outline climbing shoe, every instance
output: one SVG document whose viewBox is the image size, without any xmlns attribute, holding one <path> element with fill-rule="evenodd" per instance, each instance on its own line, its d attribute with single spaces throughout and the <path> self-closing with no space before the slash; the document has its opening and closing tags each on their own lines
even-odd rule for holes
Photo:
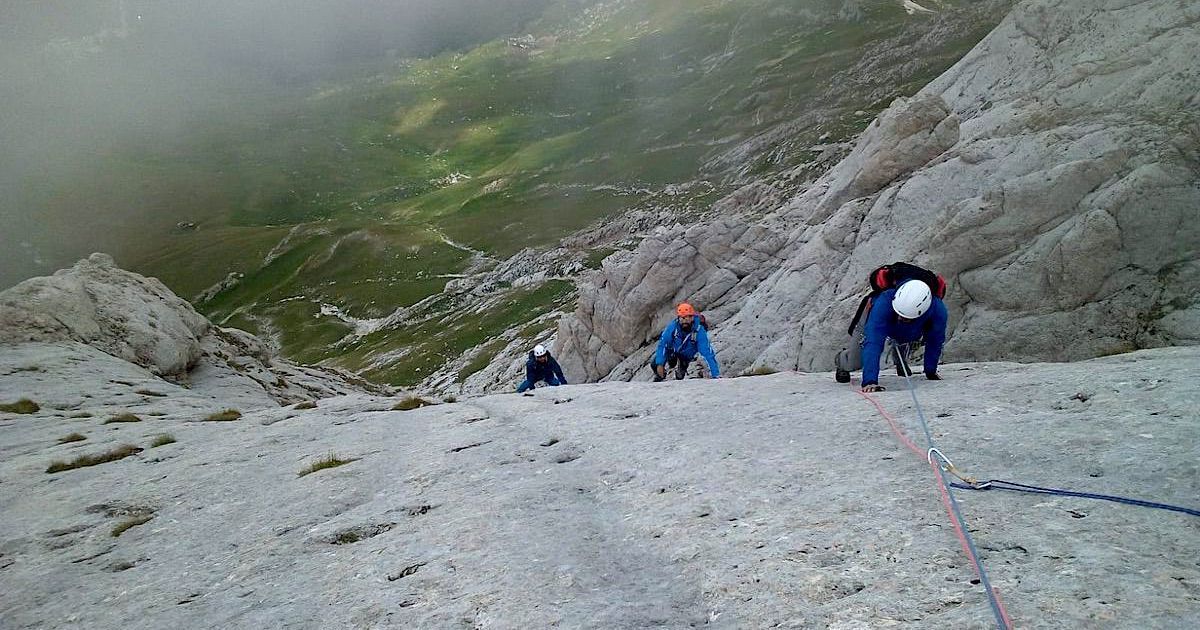
<svg viewBox="0 0 1200 630">
<path fill-rule="evenodd" d="M 835 374 L 835 380 L 839 383 L 849 383 L 851 380 L 851 375 L 849 371 L 838 369 Z"/>
</svg>

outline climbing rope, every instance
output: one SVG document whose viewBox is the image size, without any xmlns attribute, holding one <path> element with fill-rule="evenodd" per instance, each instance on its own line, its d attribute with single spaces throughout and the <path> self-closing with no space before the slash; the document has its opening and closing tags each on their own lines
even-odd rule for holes
<svg viewBox="0 0 1200 630">
<path fill-rule="evenodd" d="M 1028 493 L 1104 500 L 1129 505 L 1172 511 L 1200 517 L 1200 510 L 1158 502 L 1104 494 L 1074 491 L 1062 489 L 1042 487 L 995 479 L 982 482 L 972 482 L 964 480 L 965 483 L 951 483 L 952 487 L 964 489 L 984 491 L 993 489 L 1014 491 Z"/>
<path fill-rule="evenodd" d="M 952 489 L 954 485 L 947 480 L 947 472 L 970 484 L 975 481 L 960 473 L 951 460 L 936 447 L 916 394 L 916 390 L 907 361 L 908 348 L 902 344 L 898 349 L 898 359 L 908 385 L 927 444 L 926 449 L 921 449 L 902 431 L 894 418 L 872 397 L 860 391 L 861 396 L 871 402 L 888 423 L 892 431 L 909 450 L 926 461 L 935 472 L 935 478 L 944 505 L 965 553 L 973 563 L 981 584 L 984 589 L 1000 630 L 1011 630 L 1012 623 L 998 592 L 991 582 L 968 529 Z"/>
<path fill-rule="evenodd" d="M 981 482 L 958 469 L 950 458 L 934 445 L 931 433 L 916 394 L 916 389 L 907 360 L 909 349 L 906 344 L 899 344 L 895 357 L 906 379 L 928 446 L 922 450 L 905 434 L 896 421 L 875 399 L 865 393 L 859 393 L 876 408 L 903 445 L 934 468 L 942 499 L 964 550 L 973 563 L 987 594 L 999 627 L 1003 630 L 1010 630 L 1011 623 L 997 590 L 991 585 L 971 537 L 965 526 L 952 489 L 983 491 L 996 489 L 1027 493 L 1101 500 L 1128 505 L 1165 510 L 1200 517 L 1200 510 L 1165 503 L 1112 495 L 1037 486 L 996 479 Z M 956 476 L 960 481 L 947 484 L 946 473 Z"/>
</svg>

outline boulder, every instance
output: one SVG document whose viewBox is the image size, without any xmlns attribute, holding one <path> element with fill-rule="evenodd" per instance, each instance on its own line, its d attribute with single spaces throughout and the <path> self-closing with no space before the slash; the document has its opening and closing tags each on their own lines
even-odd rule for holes
<svg viewBox="0 0 1200 630">
<path fill-rule="evenodd" d="M 141 276 L 118 268 L 110 256 L 98 253 L 48 277 L 32 278 L 0 293 L 0 343 L 39 341 L 77 341 L 97 348 L 112 355 L 143 367 L 160 376 L 179 376 L 192 367 L 202 355 L 200 339 L 209 331 L 210 323 L 158 280 Z"/>
<path fill-rule="evenodd" d="M 379 387 L 348 374 L 330 369 L 299 366 L 277 358 L 265 342 L 244 331 L 214 326 L 158 280 L 118 268 L 109 255 L 95 254 L 49 277 L 32 278 L 0 294 L 0 343 L 6 353 L 28 353 L 35 364 L 39 355 L 62 371 L 64 365 L 95 362 L 89 357 L 97 351 L 146 370 L 150 374 L 190 388 L 197 396 L 215 398 L 248 410 L 356 392 L 389 393 L 391 388 Z M 112 373 L 111 365 L 102 369 Z"/>
</svg>

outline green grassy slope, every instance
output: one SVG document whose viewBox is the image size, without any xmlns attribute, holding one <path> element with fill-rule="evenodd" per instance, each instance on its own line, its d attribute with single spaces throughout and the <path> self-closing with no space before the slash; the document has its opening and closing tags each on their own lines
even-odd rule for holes
<svg viewBox="0 0 1200 630">
<path fill-rule="evenodd" d="M 446 278 L 467 268 L 471 255 L 444 242 L 441 235 L 500 259 L 527 247 L 549 246 L 572 232 L 645 201 L 644 191 L 701 178 L 713 184 L 687 202 L 709 204 L 744 178 L 790 170 L 812 158 L 806 149 L 828 132 L 833 140 L 851 139 L 895 96 L 912 93 L 955 61 L 1001 17 L 1004 3 L 944 2 L 945 14 L 908 16 L 895 1 L 866 2 L 859 20 L 841 18 L 842 0 L 663 0 L 609 4 L 605 10 L 580 11 L 578 2 L 557 3 L 530 30 L 533 38 L 494 41 L 470 50 L 427 59 L 386 62 L 353 78 L 278 94 L 269 116 L 232 117 L 197 131 L 185 148 L 155 150 L 134 146 L 106 160 L 94 179 L 105 192 L 100 203 L 161 207 L 145 231 L 130 236 L 135 269 L 159 277 L 189 299 L 234 271 L 245 275 L 238 285 L 197 306 L 213 319 L 274 337 L 288 355 L 305 361 L 329 360 L 394 383 L 412 384 L 445 361 L 571 298 L 570 288 L 555 283 L 496 296 L 483 311 L 461 311 L 449 295 L 425 306 L 410 324 L 370 335 L 351 345 L 335 346 L 351 326 L 320 308 L 330 304 L 358 318 L 376 318 L 440 293 Z M 717 159 L 741 142 L 798 118 L 812 123 L 751 152 L 748 163 Z M 42 195 L 52 203 L 81 203 L 77 192 Z M 173 229 L 176 220 L 200 223 L 195 232 Z M 864 74 L 864 55 L 875 56 Z"/>
</svg>

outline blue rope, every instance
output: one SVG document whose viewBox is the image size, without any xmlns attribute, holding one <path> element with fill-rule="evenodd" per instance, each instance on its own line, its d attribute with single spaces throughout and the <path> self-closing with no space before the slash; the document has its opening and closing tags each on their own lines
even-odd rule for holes
<svg viewBox="0 0 1200 630">
<path fill-rule="evenodd" d="M 993 489 L 1006 490 L 1029 493 L 1093 499 L 1109 501 L 1129 505 L 1172 511 L 1200 517 L 1200 510 L 1156 502 L 1118 496 L 1035 486 L 994 479 L 974 485 L 955 482 L 951 484 L 955 488 L 984 491 Z"/>
<path fill-rule="evenodd" d="M 964 538 L 972 554 L 972 558 L 1000 630 L 1011 630 L 998 601 L 981 558 L 961 512 L 953 491 L 954 484 L 948 479 L 942 465 L 937 465 L 937 470 L 947 488 L 947 492 L 952 510 L 962 526 Z M 897 359 L 901 366 L 911 394 L 921 426 L 926 438 L 931 458 L 935 451 L 944 462 L 949 463 L 935 446 L 932 435 L 916 394 L 916 386 L 911 376 L 911 370 L 908 364 L 908 344 L 897 344 Z"/>
</svg>

